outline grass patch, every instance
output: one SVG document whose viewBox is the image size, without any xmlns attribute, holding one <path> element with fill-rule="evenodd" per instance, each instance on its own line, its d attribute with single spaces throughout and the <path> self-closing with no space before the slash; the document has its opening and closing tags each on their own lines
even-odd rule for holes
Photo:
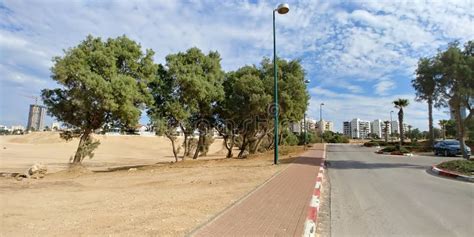
<svg viewBox="0 0 474 237">
<path fill-rule="evenodd" d="M 454 160 L 450 161 L 444 162 L 436 166 L 439 168 L 455 172 L 466 175 L 474 175 L 474 160 Z"/>
</svg>

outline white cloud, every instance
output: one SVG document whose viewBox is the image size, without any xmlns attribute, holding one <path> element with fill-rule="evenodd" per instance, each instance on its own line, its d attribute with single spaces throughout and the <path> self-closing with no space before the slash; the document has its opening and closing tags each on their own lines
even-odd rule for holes
<svg viewBox="0 0 474 237">
<path fill-rule="evenodd" d="M 9 73 L 0 77 L 2 88 L 7 80 L 31 91 L 38 91 L 44 87 L 44 80 L 49 85 L 54 84 L 48 79 L 52 56 L 62 55 L 62 50 L 76 45 L 89 34 L 106 38 L 125 34 L 140 43 L 143 48 L 155 49 L 157 62 L 164 63 L 164 56 L 196 46 L 205 51 L 218 50 L 222 57 L 222 65 L 225 70 L 233 70 L 245 64 L 258 64 L 263 56 L 272 57 L 272 9 L 277 6 L 275 2 L 260 1 L 256 3 L 252 1 L 223 1 L 218 4 L 214 1 L 176 1 L 172 0 L 150 1 L 27 1 L 7 0 L 0 3 L 0 49 L 2 70 Z M 317 0 L 290 1 L 290 13 L 276 16 L 278 55 L 285 58 L 300 58 L 314 87 L 317 83 L 320 88 L 332 88 L 334 93 L 366 94 L 390 96 L 395 88 L 400 88 L 400 81 L 394 81 L 394 74 L 411 77 L 418 57 L 433 55 L 438 48 L 455 39 L 463 41 L 474 39 L 472 1 L 432 1 L 428 2 L 414 1 L 392 1 L 336 2 Z M 15 100 L 14 96 L 2 94 L 2 100 Z M 357 82 L 365 82 L 373 86 L 364 88 Z M 367 105 L 376 102 L 368 100 Z"/>
</svg>

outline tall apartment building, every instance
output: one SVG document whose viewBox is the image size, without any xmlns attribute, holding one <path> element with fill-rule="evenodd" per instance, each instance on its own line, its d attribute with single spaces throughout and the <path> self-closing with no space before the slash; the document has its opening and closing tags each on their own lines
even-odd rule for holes
<svg viewBox="0 0 474 237">
<path fill-rule="evenodd" d="M 43 106 L 35 105 L 31 104 L 30 107 L 28 119 L 27 130 L 32 131 L 42 131 L 43 129 L 44 123 L 44 119 L 46 112 L 46 108 Z"/>
<path fill-rule="evenodd" d="M 332 121 L 328 121 L 322 120 L 317 122 L 317 126 L 319 131 L 320 132 L 324 133 L 325 131 L 329 131 L 333 132 L 334 131 L 333 128 L 333 123 Z"/>
<path fill-rule="evenodd" d="M 348 137 L 352 137 L 351 123 L 348 121 L 344 121 L 343 124 L 343 134 Z"/>
<path fill-rule="evenodd" d="M 352 119 L 354 120 L 343 122 L 343 134 L 352 138 L 367 138 L 369 133 L 371 133 L 371 123 L 368 121 L 363 120 L 356 118 Z"/>
<path fill-rule="evenodd" d="M 399 123 L 399 122 L 394 120 L 394 121 L 391 122 L 391 130 L 390 130 L 392 134 L 394 133 L 399 134 L 399 128 L 400 130 Z"/>
<path fill-rule="evenodd" d="M 371 133 L 379 137 L 377 138 L 382 138 L 382 135 L 384 126 L 385 126 L 383 121 L 379 119 L 377 119 L 372 122 L 371 123 Z"/>
<path fill-rule="evenodd" d="M 384 121 L 382 124 L 381 133 L 381 137 L 379 138 L 384 139 L 385 139 L 385 137 L 386 131 L 388 136 L 386 137 L 390 138 L 391 134 L 391 125 L 389 121 L 388 122 L 387 130 L 385 127 L 386 126 Z"/>
</svg>

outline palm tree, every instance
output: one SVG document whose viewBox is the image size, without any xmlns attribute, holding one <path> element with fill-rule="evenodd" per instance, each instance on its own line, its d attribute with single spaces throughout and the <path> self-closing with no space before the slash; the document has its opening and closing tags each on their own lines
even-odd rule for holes
<svg viewBox="0 0 474 237">
<path fill-rule="evenodd" d="M 407 99 L 403 99 L 399 98 L 398 100 L 393 101 L 395 108 L 399 109 L 398 116 L 399 121 L 400 139 L 400 148 L 402 147 L 404 140 L 404 134 L 403 123 L 403 119 L 404 115 L 403 108 L 408 106 L 409 105 L 409 101 Z"/>
<path fill-rule="evenodd" d="M 433 116 L 433 106 L 438 107 L 441 105 L 439 92 L 437 88 L 438 83 L 437 76 L 439 73 L 439 67 L 437 63 L 437 58 L 436 57 L 432 58 L 421 58 L 418 63 L 418 66 L 416 70 L 416 78 L 412 80 L 412 85 L 416 91 L 416 101 L 427 101 L 428 105 L 429 133 L 429 142 L 432 147 L 434 143 Z"/>
<path fill-rule="evenodd" d="M 448 125 L 449 121 L 450 120 L 440 120 L 439 122 L 440 128 L 441 126 L 443 136 L 443 140 L 447 139 L 446 138 L 446 126 Z"/>
</svg>

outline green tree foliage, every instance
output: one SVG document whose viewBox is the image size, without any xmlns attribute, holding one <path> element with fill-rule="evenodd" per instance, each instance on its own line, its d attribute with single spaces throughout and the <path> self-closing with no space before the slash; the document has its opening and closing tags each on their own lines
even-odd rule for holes
<svg viewBox="0 0 474 237">
<path fill-rule="evenodd" d="M 466 131 L 466 121 L 471 120 L 474 113 L 474 106 L 472 103 L 474 96 L 474 41 L 469 41 L 464 46 L 463 50 L 459 48 L 459 43 L 457 42 L 451 43 L 446 51 L 439 53 L 437 57 L 438 58 L 441 70 L 441 76 L 439 82 L 439 86 L 443 97 L 445 98 L 454 114 L 456 122 L 457 137 L 460 142 L 463 155 L 466 159 L 467 157 L 464 146 Z M 463 119 L 461 115 L 461 110 L 465 109 L 466 107 L 470 113 Z"/>
<path fill-rule="evenodd" d="M 271 101 L 272 97 L 266 92 L 264 83 L 261 79 L 261 71 L 254 66 L 245 66 L 235 71 L 227 74 L 224 83 L 224 87 L 225 95 L 224 100 L 219 103 L 219 111 L 218 115 L 221 122 L 224 122 L 224 126 L 225 136 L 230 136 L 238 135 L 241 139 L 239 148 L 240 150 L 239 156 L 240 158 L 245 150 L 257 151 L 263 139 L 270 129 L 266 120 L 268 117 L 267 108 Z M 260 136 L 256 136 L 260 131 Z"/>
<path fill-rule="evenodd" d="M 279 119 L 285 123 L 296 121 L 301 121 L 307 109 L 310 97 L 306 88 L 305 77 L 305 73 L 301 65 L 300 61 L 296 60 L 287 61 L 282 59 L 277 59 L 278 71 L 277 76 L 278 74 L 279 112 Z M 267 94 L 273 95 L 273 88 L 274 84 L 273 73 L 273 62 L 266 57 L 261 64 L 262 75 Z"/>
<path fill-rule="evenodd" d="M 147 88 L 148 82 L 154 78 L 156 73 L 156 67 L 152 58 L 154 53 L 151 49 L 143 53 L 140 45 L 124 36 L 104 41 L 100 38 L 89 36 L 78 45 L 65 51 L 63 57 L 55 57 L 52 69 L 52 79 L 59 84 L 60 88 L 42 90 L 42 98 L 49 114 L 68 125 L 76 128 L 78 132 L 64 138 L 80 137 L 80 141 L 73 160 L 75 164 L 80 163 L 86 156 L 93 157 L 93 150 L 100 144 L 90 136 L 94 130 L 101 128 L 106 124 L 122 127 L 130 127 L 137 124 L 140 114 L 145 104 L 150 104 L 152 100 Z"/>
<path fill-rule="evenodd" d="M 254 153 L 261 150 L 260 145 L 265 141 L 272 141 L 274 136 L 273 131 L 273 114 L 272 110 L 273 92 L 273 63 L 268 59 L 263 59 L 260 67 L 252 66 L 245 66 L 235 71 L 227 74 L 224 84 L 225 97 L 223 101 L 219 103 L 219 116 L 222 121 L 231 121 L 235 129 L 227 129 L 224 138 L 230 134 L 240 137 L 238 144 L 240 149 L 239 158 L 243 155 L 246 150 L 250 153 Z M 299 121 L 302 119 L 307 107 L 309 98 L 304 81 L 304 72 L 299 61 L 289 61 L 278 59 L 279 77 L 279 97 L 280 135 L 280 142 L 285 143 L 283 131 L 288 130 L 288 125 L 290 121 Z M 274 144 L 270 142 L 266 148 L 267 149 L 271 148 Z"/>
<path fill-rule="evenodd" d="M 349 143 L 349 139 L 345 136 L 339 133 L 335 133 L 331 131 L 325 131 L 322 136 L 323 136 L 324 141 L 328 142 L 329 143 Z"/>
<path fill-rule="evenodd" d="M 197 128 L 199 132 L 198 146 L 194 153 L 193 159 L 197 159 L 198 155 L 205 143 L 205 135 L 210 131 L 216 104 L 223 99 L 224 93 L 222 84 L 224 77 L 224 73 L 221 69 L 220 61 L 221 61 L 220 55 L 216 52 L 210 52 L 206 55 L 197 48 L 192 48 L 183 53 L 171 54 L 166 57 L 166 67 L 159 67 L 157 81 L 149 84 L 156 104 L 148 112 L 155 124 L 162 124 L 166 125 L 162 130 L 166 128 L 168 136 L 171 140 L 175 139 L 172 134 L 176 127 L 180 127 L 184 134 L 184 158 L 190 151 L 189 138 Z"/>
<path fill-rule="evenodd" d="M 399 109 L 398 116 L 399 123 L 400 129 L 399 127 L 400 133 L 400 147 L 401 147 L 404 141 L 404 128 L 403 124 L 404 118 L 404 113 L 403 108 L 407 107 L 409 105 L 409 101 L 407 99 L 403 99 L 399 98 L 398 100 L 393 101 L 394 106 Z"/>
<path fill-rule="evenodd" d="M 439 107 L 442 102 L 440 99 L 440 92 L 437 87 L 437 77 L 439 73 L 439 66 L 434 58 L 421 58 L 418 62 L 418 66 L 416 70 L 416 78 L 412 80 L 412 85 L 416 91 L 416 101 L 427 101 L 428 107 L 428 119 L 430 138 L 429 136 L 430 146 L 434 146 L 433 120 L 433 106 Z"/>
</svg>

